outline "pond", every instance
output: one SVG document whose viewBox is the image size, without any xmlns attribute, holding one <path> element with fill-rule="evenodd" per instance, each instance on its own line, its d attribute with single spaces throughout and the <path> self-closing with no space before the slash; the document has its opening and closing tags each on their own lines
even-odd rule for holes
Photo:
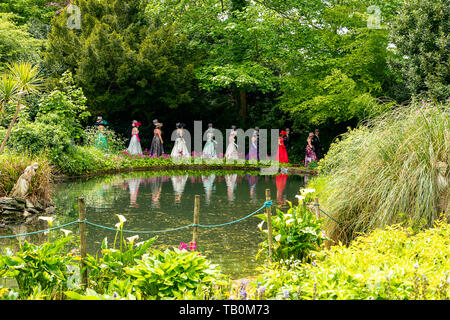
<svg viewBox="0 0 450 320">
<path fill-rule="evenodd" d="M 305 182 L 304 177 L 284 174 L 269 176 L 250 174 L 243 172 L 209 172 L 193 171 L 163 172 L 147 171 L 103 176 L 87 179 L 76 179 L 57 184 L 53 198 L 57 208 L 58 225 L 78 219 L 77 198 L 82 195 L 85 199 L 87 220 L 93 223 L 113 228 L 118 221 L 116 214 L 122 214 L 127 220 L 124 225 L 124 229 L 136 231 L 165 230 L 193 224 L 194 195 L 201 195 L 200 215 L 199 223 L 203 225 L 221 224 L 239 219 L 259 209 L 265 203 L 265 190 L 270 188 L 273 201 L 272 213 L 278 208 L 284 211 L 288 206 L 286 200 L 296 203 L 296 195 Z M 257 225 L 262 221 L 254 216 L 236 223 L 218 228 L 200 228 L 197 249 L 209 258 L 212 262 L 221 266 L 221 271 L 235 279 L 255 274 L 255 268 L 263 261 L 255 259 L 260 243 L 264 238 Z M 152 247 L 160 249 L 179 246 L 180 242 L 190 242 L 192 238 L 192 227 L 175 231 L 151 234 L 139 234 L 139 242 L 157 235 L 158 238 Z M 87 230 L 88 253 L 94 254 L 98 252 L 104 237 L 108 238 L 108 243 L 112 244 L 116 232 L 88 225 Z M 134 236 L 132 233 L 125 233 L 126 237 Z"/>
</svg>

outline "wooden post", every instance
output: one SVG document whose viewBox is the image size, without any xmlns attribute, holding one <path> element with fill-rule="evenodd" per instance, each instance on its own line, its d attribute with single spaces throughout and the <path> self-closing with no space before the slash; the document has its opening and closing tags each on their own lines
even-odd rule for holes
<svg viewBox="0 0 450 320">
<path fill-rule="evenodd" d="M 321 218 L 319 203 L 319 199 L 317 198 L 315 198 L 314 201 L 314 210 L 316 218 L 319 219 Z"/>
<path fill-rule="evenodd" d="M 81 269 L 85 268 L 85 264 L 84 261 L 86 257 L 86 225 L 85 221 L 86 217 L 86 213 L 85 206 L 84 197 L 80 196 L 78 199 L 79 218 L 80 222 L 79 221 L 80 241 Z M 85 271 L 82 270 L 81 279 L 83 288 L 84 287 L 85 289 L 87 285 L 87 269 L 83 270 Z"/>
<path fill-rule="evenodd" d="M 272 217 L 271 211 L 271 207 L 266 207 L 267 224 L 268 228 L 268 237 L 269 255 L 269 259 L 272 260 L 272 230 L 271 215 Z M 266 201 L 270 201 L 271 199 L 270 189 L 266 189 Z"/>
<path fill-rule="evenodd" d="M 195 195 L 194 210 L 193 224 L 197 225 L 198 224 L 199 224 L 200 203 L 200 195 Z M 198 239 L 198 228 L 199 227 L 195 226 L 193 228 L 193 237 L 192 242 L 196 243 L 197 245 Z"/>
</svg>

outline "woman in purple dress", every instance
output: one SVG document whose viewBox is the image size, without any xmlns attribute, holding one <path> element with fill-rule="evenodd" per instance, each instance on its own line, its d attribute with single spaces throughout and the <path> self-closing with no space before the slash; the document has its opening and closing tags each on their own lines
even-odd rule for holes
<svg viewBox="0 0 450 320">
<path fill-rule="evenodd" d="M 310 163 L 313 161 L 318 161 L 318 159 L 315 152 L 314 147 L 312 144 L 312 137 L 315 135 L 312 133 L 310 133 L 308 138 L 307 139 L 306 153 L 305 160 L 305 167 L 308 167 L 309 163 Z"/>
</svg>

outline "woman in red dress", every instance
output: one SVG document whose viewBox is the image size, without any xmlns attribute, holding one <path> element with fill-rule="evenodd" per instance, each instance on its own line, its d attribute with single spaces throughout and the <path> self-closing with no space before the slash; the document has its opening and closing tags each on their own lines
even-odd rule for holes
<svg viewBox="0 0 450 320">
<path fill-rule="evenodd" d="M 279 139 L 279 144 L 277 158 L 280 163 L 288 163 L 288 157 L 286 149 L 286 147 L 284 144 L 284 139 L 286 135 L 286 131 L 281 131 Z"/>
</svg>

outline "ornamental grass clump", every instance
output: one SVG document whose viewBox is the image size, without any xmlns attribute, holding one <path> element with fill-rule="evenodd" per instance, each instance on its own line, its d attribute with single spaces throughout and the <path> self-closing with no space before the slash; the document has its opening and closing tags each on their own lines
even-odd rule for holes
<svg viewBox="0 0 450 320">
<path fill-rule="evenodd" d="M 413 227 L 430 227 L 440 214 L 448 210 L 449 198 L 448 186 L 450 171 L 449 165 L 450 143 L 449 101 L 444 104 L 434 105 L 425 102 L 421 104 L 402 107 L 370 121 L 359 127 L 343 135 L 341 140 L 332 145 L 329 152 L 319 165 L 322 175 L 312 186 L 318 190 L 322 208 L 338 222 L 329 220 L 326 226 L 327 234 L 335 240 L 348 242 L 360 232 L 368 232 L 376 228 L 408 221 Z"/>
</svg>

